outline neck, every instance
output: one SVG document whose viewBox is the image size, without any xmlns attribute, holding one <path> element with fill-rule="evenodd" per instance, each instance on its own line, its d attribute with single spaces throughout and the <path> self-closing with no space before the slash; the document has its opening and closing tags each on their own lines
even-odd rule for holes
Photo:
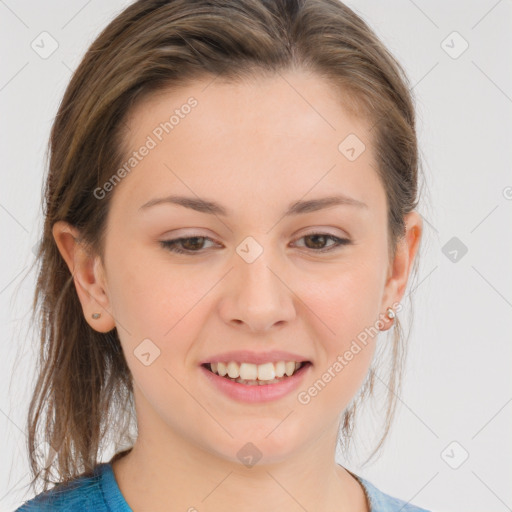
<svg viewBox="0 0 512 512">
<path fill-rule="evenodd" d="M 122 494 L 134 512 L 151 510 L 155 512 L 173 510 L 218 512 L 228 510 L 241 510 L 252 512 L 264 510 L 330 511 L 350 510 L 356 512 L 368 512 L 369 508 L 361 485 L 350 473 L 332 459 L 332 455 L 318 450 L 318 446 L 311 446 L 284 461 L 263 464 L 256 463 L 252 468 L 189 445 L 183 438 L 178 439 L 170 436 L 165 446 L 150 440 L 140 434 L 132 450 L 126 455 L 113 462 L 114 473 Z"/>
</svg>

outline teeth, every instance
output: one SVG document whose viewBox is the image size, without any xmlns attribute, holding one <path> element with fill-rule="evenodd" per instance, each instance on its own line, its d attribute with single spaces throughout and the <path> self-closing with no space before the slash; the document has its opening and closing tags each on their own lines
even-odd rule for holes
<svg viewBox="0 0 512 512">
<path fill-rule="evenodd" d="M 291 376 L 294 373 L 295 369 L 295 363 L 293 362 L 286 362 L 285 365 L 285 372 L 287 376 Z"/>
<path fill-rule="evenodd" d="M 271 380 L 275 378 L 275 368 L 273 363 L 270 362 L 257 366 L 257 370 L 258 380 L 263 380 L 267 381 Z M 250 365 L 255 367 L 257 365 Z M 241 375 L 244 379 L 246 377 Z"/>
<path fill-rule="evenodd" d="M 283 377 L 285 373 L 285 369 L 286 367 L 285 362 L 281 361 L 275 364 L 275 371 L 276 377 Z"/>
<path fill-rule="evenodd" d="M 237 381 L 246 381 L 243 383 L 257 385 L 263 382 L 268 383 L 278 382 L 284 375 L 291 376 L 301 367 L 301 363 L 292 361 L 287 362 L 283 361 L 274 363 L 270 362 L 258 365 L 250 363 L 243 362 L 239 364 L 233 361 L 225 362 L 211 363 L 210 366 L 212 372 L 224 377 L 226 376 Z"/>
<path fill-rule="evenodd" d="M 227 366 L 227 373 L 229 377 L 235 379 L 239 377 L 240 375 L 240 369 L 239 365 L 235 362 L 229 362 Z"/>
<path fill-rule="evenodd" d="M 218 363 L 217 364 L 217 373 L 221 376 L 225 376 L 227 373 L 227 369 L 225 364 L 221 362 L 220 362 Z M 212 371 L 214 371 L 213 367 L 212 366 Z"/>
<path fill-rule="evenodd" d="M 260 373 L 258 368 L 255 364 L 243 363 L 240 366 L 239 375 L 241 379 L 246 380 L 254 380 L 258 379 L 262 380 L 262 377 L 258 375 Z"/>
</svg>

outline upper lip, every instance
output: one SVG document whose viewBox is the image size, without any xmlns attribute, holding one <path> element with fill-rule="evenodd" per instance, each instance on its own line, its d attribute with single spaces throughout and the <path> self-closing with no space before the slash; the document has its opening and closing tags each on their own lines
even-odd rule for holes
<svg viewBox="0 0 512 512">
<path fill-rule="evenodd" d="M 263 364 L 269 362 L 289 361 L 302 362 L 306 362 L 310 360 L 298 354 L 284 351 L 278 351 L 256 352 L 246 350 L 244 351 L 231 351 L 211 356 L 208 358 L 200 362 L 200 366 L 207 363 L 224 362 L 228 362 L 232 361 L 239 362 L 245 362 L 255 364 Z"/>
</svg>

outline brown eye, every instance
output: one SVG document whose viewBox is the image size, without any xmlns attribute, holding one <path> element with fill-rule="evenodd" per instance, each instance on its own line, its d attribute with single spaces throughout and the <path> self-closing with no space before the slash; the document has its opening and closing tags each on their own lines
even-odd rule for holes
<svg viewBox="0 0 512 512">
<path fill-rule="evenodd" d="M 339 238 L 333 235 L 321 233 L 311 233 L 300 238 L 310 242 L 305 243 L 305 247 L 315 252 L 327 252 L 335 249 L 342 245 L 347 245 L 351 243 L 350 239 L 345 239 Z M 326 248 L 326 242 L 330 240 L 335 242 Z"/>
<path fill-rule="evenodd" d="M 210 238 L 202 236 L 185 237 L 169 240 L 160 241 L 161 246 L 175 253 L 193 255 L 205 252 L 204 243 L 208 241 L 215 243 L 215 241 Z M 302 237 L 300 240 L 306 240 L 305 247 L 314 252 L 328 252 L 334 250 L 340 246 L 353 243 L 348 239 L 339 238 L 333 235 L 321 233 L 312 233 Z M 330 241 L 334 242 L 330 245 L 325 245 Z"/>
<path fill-rule="evenodd" d="M 181 254 L 191 254 L 205 252 L 202 250 L 205 241 L 215 242 L 208 237 L 198 236 L 196 237 L 184 237 L 176 239 L 160 241 L 161 246 L 173 252 Z"/>
</svg>

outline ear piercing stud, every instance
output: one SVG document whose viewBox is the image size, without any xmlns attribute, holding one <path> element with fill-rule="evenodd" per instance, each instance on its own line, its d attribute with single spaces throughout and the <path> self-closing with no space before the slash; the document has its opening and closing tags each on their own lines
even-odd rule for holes
<svg viewBox="0 0 512 512">
<path fill-rule="evenodd" d="M 396 315 L 392 308 L 388 308 L 386 311 L 386 313 L 389 319 L 393 319 L 397 316 Z M 101 317 L 101 313 L 93 313 L 92 316 L 93 319 L 98 319 Z"/>
</svg>

